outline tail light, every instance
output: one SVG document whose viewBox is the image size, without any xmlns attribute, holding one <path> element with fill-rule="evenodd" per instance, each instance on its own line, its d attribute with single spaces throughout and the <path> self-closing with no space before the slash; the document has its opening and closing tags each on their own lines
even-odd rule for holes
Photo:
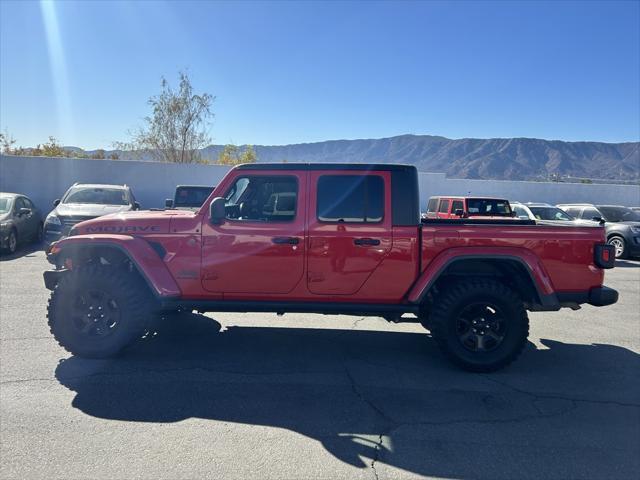
<svg viewBox="0 0 640 480">
<path fill-rule="evenodd" d="M 594 252 L 594 261 L 597 266 L 604 269 L 609 269 L 614 267 L 615 261 L 615 248 L 613 245 L 603 244 L 596 244 Z"/>
</svg>

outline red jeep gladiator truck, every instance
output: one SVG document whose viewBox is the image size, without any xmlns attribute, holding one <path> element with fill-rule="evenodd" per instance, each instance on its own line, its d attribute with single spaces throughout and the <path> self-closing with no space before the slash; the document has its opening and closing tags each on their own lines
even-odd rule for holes
<svg viewBox="0 0 640 480">
<path fill-rule="evenodd" d="M 282 164 L 244 164 L 231 169 L 198 211 L 136 211 L 109 215 L 77 224 L 69 237 L 52 245 L 46 255 L 55 268 L 44 273 L 45 286 L 52 291 L 47 313 L 51 332 L 67 351 L 85 357 L 113 356 L 146 332 L 155 316 L 177 311 L 220 312 L 301 312 L 382 317 L 390 321 L 417 321 L 427 328 L 447 358 L 468 371 L 494 371 L 512 362 L 525 347 L 529 328 L 527 311 L 553 311 L 586 303 L 600 307 L 617 302 L 618 292 L 603 286 L 604 269 L 613 267 L 615 256 L 601 226 L 567 226 L 539 225 L 529 220 L 420 220 L 418 176 L 414 166 L 379 164 Z"/>
</svg>

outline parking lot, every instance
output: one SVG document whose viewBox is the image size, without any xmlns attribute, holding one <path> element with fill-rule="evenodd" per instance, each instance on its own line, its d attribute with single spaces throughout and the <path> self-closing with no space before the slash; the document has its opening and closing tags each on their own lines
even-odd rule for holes
<svg viewBox="0 0 640 480">
<path fill-rule="evenodd" d="M 41 274 L 48 266 L 42 251 L 28 250 L 0 262 L 0 347 L 1 461 L 0 478 L 321 478 L 377 479 L 421 477 L 482 478 L 638 478 L 640 458 L 640 261 L 621 261 L 606 277 L 606 284 L 620 291 L 620 303 L 603 309 L 587 306 L 576 312 L 531 313 L 531 342 L 522 357 L 507 370 L 489 375 L 465 373 L 449 366 L 421 326 L 411 324 L 391 325 L 381 319 L 340 316 L 254 314 L 184 315 L 166 321 L 117 360 L 86 360 L 70 356 L 53 341 L 46 323 L 47 292 Z"/>
</svg>

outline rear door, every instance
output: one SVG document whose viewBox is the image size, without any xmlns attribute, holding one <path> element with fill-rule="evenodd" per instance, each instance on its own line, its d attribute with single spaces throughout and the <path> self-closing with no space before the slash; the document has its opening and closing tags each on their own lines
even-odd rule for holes
<svg viewBox="0 0 640 480">
<path fill-rule="evenodd" d="M 320 295 L 353 295 L 357 297 L 357 293 L 390 250 L 392 245 L 391 201 L 390 196 L 391 177 L 388 171 L 353 171 L 346 170 L 327 173 L 311 171 L 309 177 L 311 194 L 307 214 L 309 221 L 308 234 L 307 285 L 310 293 Z"/>
<path fill-rule="evenodd" d="M 304 240 L 307 188 L 307 172 L 289 171 L 247 171 L 239 170 L 227 185 L 224 194 L 226 200 L 226 220 L 220 225 L 214 225 L 206 219 L 203 223 L 202 274 L 202 287 L 209 291 L 231 296 L 235 294 L 287 294 L 303 279 L 305 244 Z"/>
</svg>

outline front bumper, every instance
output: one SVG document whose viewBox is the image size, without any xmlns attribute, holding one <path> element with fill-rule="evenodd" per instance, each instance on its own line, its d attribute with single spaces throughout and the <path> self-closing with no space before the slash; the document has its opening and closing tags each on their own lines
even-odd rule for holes
<svg viewBox="0 0 640 480">
<path fill-rule="evenodd" d="M 69 271 L 66 269 L 62 269 L 58 270 L 48 270 L 43 273 L 44 280 L 45 286 L 48 290 L 54 290 L 61 277 Z"/>
<path fill-rule="evenodd" d="M 629 239 L 627 239 L 628 251 L 629 256 L 636 257 L 640 257 L 640 236 L 634 236 L 633 238 Z"/>
<path fill-rule="evenodd" d="M 5 229 L 0 230 L 0 248 L 3 249 L 8 248 L 8 242 L 10 230 L 9 228 Z"/>
</svg>

